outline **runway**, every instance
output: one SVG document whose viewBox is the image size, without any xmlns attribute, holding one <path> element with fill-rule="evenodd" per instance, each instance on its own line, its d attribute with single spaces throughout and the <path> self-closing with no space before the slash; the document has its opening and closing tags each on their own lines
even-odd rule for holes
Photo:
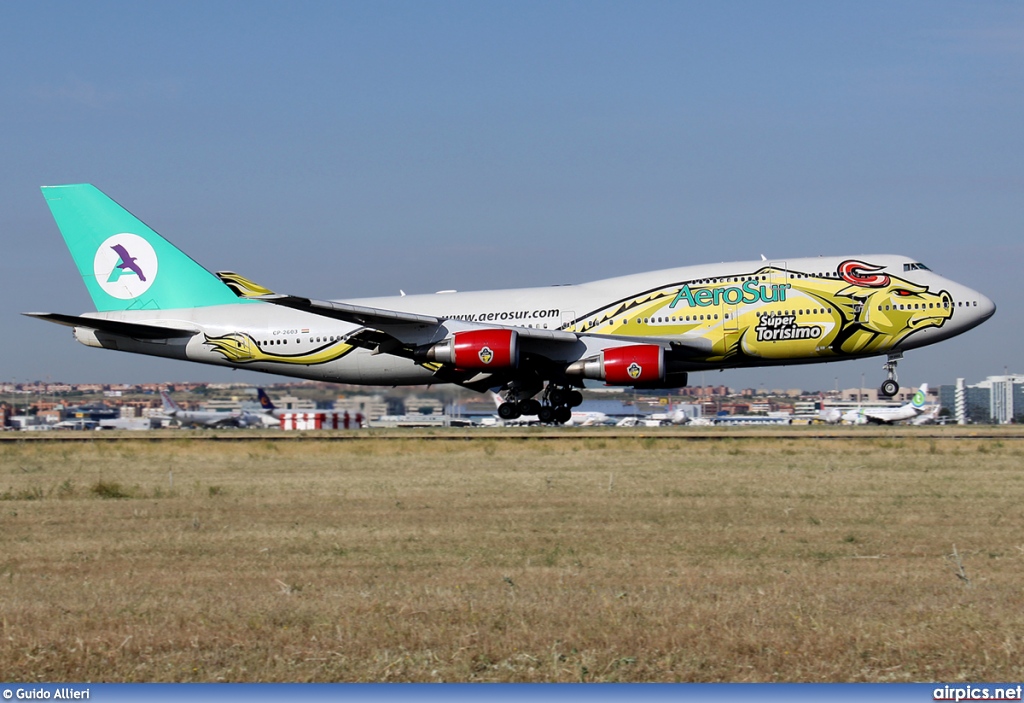
<svg viewBox="0 0 1024 703">
<path fill-rule="evenodd" d="M 611 440 L 631 439 L 706 442 L 773 439 L 808 440 L 857 440 L 885 438 L 980 440 L 1024 440 L 1024 427 L 1015 425 L 923 426 L 880 426 L 860 427 L 812 425 L 764 428 L 723 427 L 716 428 L 700 427 L 627 428 L 609 427 L 578 428 L 560 427 L 517 428 L 383 429 L 299 431 L 233 429 L 222 430 L 83 431 L 15 432 L 0 433 L 0 442 L 29 443 L 152 443 L 194 441 L 225 442 L 342 442 L 381 441 L 473 442 L 486 440 L 558 442 L 568 440 L 596 439 Z"/>
</svg>

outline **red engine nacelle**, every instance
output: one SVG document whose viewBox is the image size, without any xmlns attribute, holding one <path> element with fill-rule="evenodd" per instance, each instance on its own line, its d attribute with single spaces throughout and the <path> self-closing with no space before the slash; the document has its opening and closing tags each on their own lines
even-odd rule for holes
<svg viewBox="0 0 1024 703">
<path fill-rule="evenodd" d="M 471 370 L 491 370 L 516 368 L 519 362 L 518 343 L 518 335 L 514 330 L 502 329 L 487 329 L 456 332 L 453 336 L 434 345 L 428 349 L 425 356 L 429 360 L 452 365 L 460 369 Z"/>
<path fill-rule="evenodd" d="M 610 385 L 629 385 L 655 383 L 665 379 L 664 349 L 657 345 L 632 345 L 604 350 L 601 355 L 604 379 Z"/>
<path fill-rule="evenodd" d="M 666 377 L 665 361 L 663 348 L 657 345 L 630 345 L 605 349 L 597 356 L 575 362 L 566 369 L 566 375 L 605 381 L 608 385 L 648 385 L 663 382 Z"/>
</svg>

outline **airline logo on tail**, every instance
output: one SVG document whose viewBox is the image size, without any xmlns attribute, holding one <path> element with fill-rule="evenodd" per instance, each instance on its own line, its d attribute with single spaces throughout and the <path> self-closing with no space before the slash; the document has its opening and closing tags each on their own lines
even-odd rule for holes
<svg viewBox="0 0 1024 703">
<path fill-rule="evenodd" d="M 167 413 L 172 414 L 181 410 L 181 408 L 169 395 L 166 391 L 161 391 L 160 394 L 162 401 L 163 410 Z"/>
<path fill-rule="evenodd" d="M 120 271 L 129 270 L 137 275 L 141 281 L 146 281 L 145 275 L 137 263 L 137 258 L 131 257 L 122 244 L 117 244 L 110 247 L 120 256 L 120 261 L 111 272 L 111 276 L 108 278 L 108 282 L 114 282 L 120 278 Z"/>
<path fill-rule="evenodd" d="M 258 399 L 261 406 L 264 410 L 271 411 L 275 409 L 275 407 L 273 403 L 268 396 L 263 388 L 258 388 L 257 391 Z"/>
<path fill-rule="evenodd" d="M 919 390 L 913 395 L 911 402 L 913 408 L 920 410 L 926 403 L 927 384 L 922 384 Z"/>
<path fill-rule="evenodd" d="M 152 246 L 143 237 L 129 233 L 119 233 L 108 238 L 98 247 L 94 259 L 94 272 L 98 283 L 105 292 L 113 297 L 124 300 L 138 297 L 147 291 L 156 279 L 158 266 L 157 256 Z"/>
</svg>

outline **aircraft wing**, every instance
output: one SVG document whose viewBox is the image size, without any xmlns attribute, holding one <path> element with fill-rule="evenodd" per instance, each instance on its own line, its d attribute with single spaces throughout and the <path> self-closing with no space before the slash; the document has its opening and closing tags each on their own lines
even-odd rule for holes
<svg viewBox="0 0 1024 703">
<path fill-rule="evenodd" d="M 427 315 L 416 314 L 330 301 L 321 301 L 290 295 L 272 294 L 257 297 L 257 299 L 278 305 L 356 324 L 372 327 L 388 326 L 398 324 L 441 325 L 443 318 Z"/>
<path fill-rule="evenodd" d="M 258 296 L 259 300 L 379 330 L 384 336 L 376 336 L 368 331 L 360 331 L 346 340 L 354 345 L 378 349 L 380 353 L 395 353 L 385 342 L 385 338 L 395 339 L 389 329 L 401 326 L 418 325 L 428 327 L 439 326 L 451 318 L 390 310 L 330 301 L 323 301 L 290 295 L 274 294 Z M 634 340 L 629 337 L 578 333 L 556 330 L 521 327 L 514 328 L 520 339 L 552 342 L 575 343 L 582 337 L 603 338 L 620 343 Z M 706 354 L 710 351 L 710 343 L 703 339 L 697 339 L 692 342 L 674 340 L 669 344 L 678 351 Z M 468 328 L 487 328 L 506 327 L 502 325 L 476 323 L 459 320 L 459 325 Z M 636 343 L 651 343 L 650 338 L 636 338 Z M 400 336 L 400 332 L 395 329 L 394 334 Z M 397 346 L 403 346 L 396 338 Z"/>
<path fill-rule="evenodd" d="M 438 328 L 451 318 L 392 310 L 330 301 L 323 301 L 288 295 L 274 294 L 257 297 L 265 302 L 364 326 L 344 339 L 347 343 L 373 350 L 377 353 L 387 353 L 412 358 L 414 345 L 403 339 L 411 328 Z M 516 327 L 516 332 L 521 339 L 532 339 L 548 342 L 576 343 L 580 335 L 559 330 L 548 330 Z M 458 320 L 459 326 L 467 329 L 478 328 L 483 329 L 501 327 L 497 325 L 476 323 Z"/>
<path fill-rule="evenodd" d="M 606 340 L 609 346 L 628 344 L 661 344 L 678 356 L 706 356 L 710 351 L 710 341 L 702 338 L 693 340 L 660 340 L 602 335 L 475 322 L 439 316 L 391 310 L 340 302 L 316 300 L 298 296 L 270 294 L 251 297 L 265 302 L 358 325 L 359 329 L 343 338 L 346 343 L 369 350 L 375 354 L 388 354 L 422 362 L 421 354 L 425 344 L 436 342 L 438 330 L 448 335 L 468 330 L 514 329 L 524 356 L 520 368 L 542 369 L 550 365 L 549 357 L 577 359 L 588 349 L 581 339 Z M 500 385 L 510 379 L 508 370 L 483 371 L 461 370 L 431 360 L 423 365 L 433 370 L 437 380 L 481 391 Z"/>
<path fill-rule="evenodd" d="M 192 337 L 199 330 L 149 324 L 145 324 L 97 318 L 76 316 L 53 313 L 24 313 L 22 314 L 66 326 L 87 328 L 137 339 L 163 339 Z"/>
</svg>

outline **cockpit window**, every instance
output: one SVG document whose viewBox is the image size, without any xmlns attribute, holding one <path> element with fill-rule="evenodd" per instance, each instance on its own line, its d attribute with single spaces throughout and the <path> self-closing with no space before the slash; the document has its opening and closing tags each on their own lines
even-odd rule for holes
<svg viewBox="0 0 1024 703">
<path fill-rule="evenodd" d="M 930 270 L 925 264 L 916 262 L 914 263 L 905 263 L 903 267 L 903 271 L 923 270 L 928 271 Z"/>
</svg>

